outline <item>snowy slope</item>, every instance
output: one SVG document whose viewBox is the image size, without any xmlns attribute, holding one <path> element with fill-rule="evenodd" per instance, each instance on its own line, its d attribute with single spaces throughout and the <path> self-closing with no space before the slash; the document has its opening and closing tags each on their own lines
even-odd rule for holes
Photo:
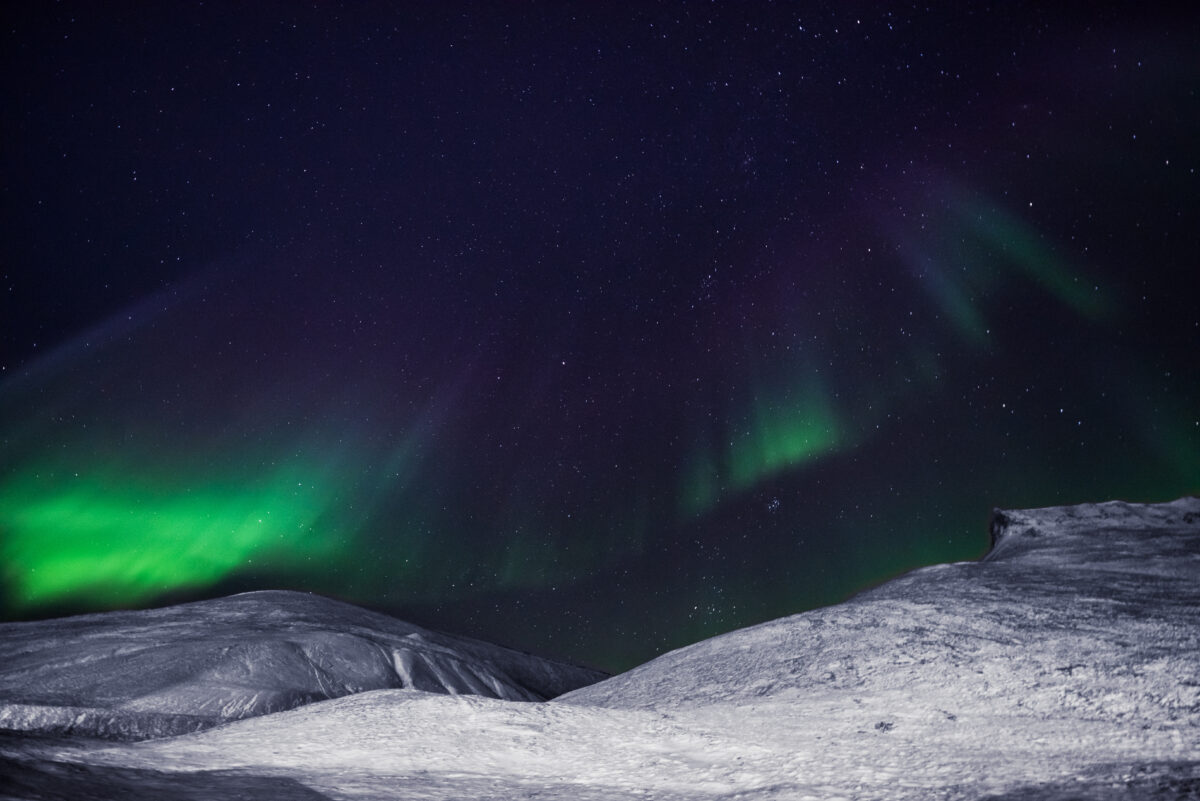
<svg viewBox="0 0 1200 801">
<path fill-rule="evenodd" d="M 437 633 L 347 604 L 310 594 L 276 591 L 248 593 L 216 600 L 143 611 L 107 613 L 40 622 L 0 624 L 0 729 L 83 734 L 132 739 L 170 735 L 372 689 L 409 688 L 438 693 L 471 694 L 517 701 L 538 701 L 601 678 L 600 674 L 473 640 Z"/>
<path fill-rule="evenodd" d="M 994 513 L 992 549 L 982 562 L 934 566 L 915 571 L 841 604 L 762 624 L 682 648 L 624 674 L 565 695 L 559 702 L 653 709 L 779 697 L 793 698 L 821 691 L 905 690 L 930 695 L 930 704 L 952 690 L 957 703 L 990 709 L 1035 710 L 1047 714 L 1074 711 L 1123 719 L 1197 714 L 1200 704 L 1200 499 L 1190 498 L 1156 506 L 1113 503 Z"/>
<path fill-rule="evenodd" d="M 921 569 L 841 604 L 731 633 L 670 653 L 637 669 L 544 704 L 518 704 L 481 697 L 437 695 L 401 689 L 366 692 L 182 736 L 131 744 L 0 740 L 0 772 L 9 776 L 9 798 L 94 798 L 513 799 L 689 799 L 955 801 L 1200 799 L 1200 501 L 1189 499 L 1156 506 L 1113 504 L 996 513 L 993 551 L 984 561 Z"/>
</svg>

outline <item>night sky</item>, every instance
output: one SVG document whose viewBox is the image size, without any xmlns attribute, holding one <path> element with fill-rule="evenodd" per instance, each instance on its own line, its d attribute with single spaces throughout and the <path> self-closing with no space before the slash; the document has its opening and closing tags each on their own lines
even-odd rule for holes
<svg viewBox="0 0 1200 801">
<path fill-rule="evenodd" d="M 310 589 L 433 627 L 618 671 L 705 636 L 826 604 L 916 566 L 981 556 L 991 509 L 1102 500 L 1161 501 L 1200 490 L 1200 15 L 1155 11 L 1154 4 L 948 3 L 941 7 L 855 3 L 13 3 L 2 15 L 2 258 L 0 264 L 0 597 L 7 620 L 155 605 L 264 588 Z"/>
</svg>

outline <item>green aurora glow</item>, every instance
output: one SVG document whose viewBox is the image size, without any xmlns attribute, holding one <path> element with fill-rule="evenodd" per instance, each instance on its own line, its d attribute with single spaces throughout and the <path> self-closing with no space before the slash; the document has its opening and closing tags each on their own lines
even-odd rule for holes
<svg viewBox="0 0 1200 801">
<path fill-rule="evenodd" d="M 303 567 L 315 560 L 327 565 L 346 556 L 349 540 L 328 523 L 338 496 L 326 475 L 314 480 L 313 472 L 300 466 L 284 466 L 259 481 L 235 484 L 211 479 L 199 482 L 98 471 L 76 475 L 52 469 L 31 469 L 0 485 L 0 558 L 4 563 L 7 603 L 19 609 L 70 598 L 107 605 L 126 605 L 151 598 L 168 588 L 203 588 L 256 561 L 283 569 Z"/>
<path fill-rule="evenodd" d="M 725 492 L 741 493 L 782 472 L 811 463 L 850 444 L 829 392 L 814 374 L 784 390 L 775 390 L 763 384 L 747 405 L 743 424 L 718 443 L 712 442 L 713 437 L 694 453 L 680 491 L 679 508 L 685 517 L 702 515 L 720 503 Z"/>
<path fill-rule="evenodd" d="M 730 482 L 734 489 L 741 490 L 752 486 L 764 478 L 785 469 L 810 462 L 836 449 L 842 441 L 840 424 L 831 399 L 821 386 L 814 380 L 802 386 L 793 394 L 769 395 L 755 399 L 751 421 L 745 432 L 735 440 L 728 455 Z"/>
<path fill-rule="evenodd" d="M 1090 320 L 1100 320 L 1111 313 L 1112 305 L 1104 291 L 1080 271 L 1071 269 L 1037 234 L 1031 226 L 996 203 L 976 194 L 954 189 L 951 193 L 950 206 L 959 224 L 994 251 L 1003 255 L 1007 264 L 1014 267 L 1081 317 Z"/>
</svg>

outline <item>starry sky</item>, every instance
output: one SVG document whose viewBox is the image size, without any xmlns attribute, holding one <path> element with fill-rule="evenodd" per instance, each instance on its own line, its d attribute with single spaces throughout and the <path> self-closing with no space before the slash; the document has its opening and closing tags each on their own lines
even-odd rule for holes
<svg viewBox="0 0 1200 801">
<path fill-rule="evenodd" d="M 984 554 L 990 509 L 1116 499 L 1158 502 L 1200 490 L 1200 319 L 1196 255 L 1200 250 L 1200 15 L 1140 4 L 954 3 L 82 3 L 6 3 L 0 50 L 3 114 L 0 319 L 0 607 L 6 620 L 155 605 L 270 587 L 318 591 L 429 626 L 617 671 L 706 636 L 832 602 L 917 566 Z"/>
</svg>

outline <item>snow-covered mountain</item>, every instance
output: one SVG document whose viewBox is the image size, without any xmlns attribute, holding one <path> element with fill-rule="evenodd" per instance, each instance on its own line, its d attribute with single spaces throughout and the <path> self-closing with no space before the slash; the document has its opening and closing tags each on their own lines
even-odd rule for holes
<svg viewBox="0 0 1200 801">
<path fill-rule="evenodd" d="M 513 701 L 540 701 L 602 678 L 603 674 L 477 641 L 430 631 L 390 617 L 316 595 L 269 590 L 146 611 L 102 613 L 48 621 L 0 624 L 0 729 L 79 734 L 122 739 L 141 739 L 203 729 L 220 723 L 289 709 L 309 703 L 375 689 L 407 688 L 436 693 L 470 694 Z"/>
<path fill-rule="evenodd" d="M 890 801 L 1016 801 L 1200 799 L 1200 499 L 1154 505 L 1114 503 L 995 513 L 992 550 L 983 561 L 920 569 L 840 604 L 743 629 L 669 653 L 636 669 L 539 705 L 401 689 L 369 691 L 232 723 L 203 732 L 130 744 L 0 738 L 0 772 L 10 780 L 0 798 L 147 798 L 460 799 L 537 798 L 551 801 L 745 799 L 886 799 Z"/>
</svg>

